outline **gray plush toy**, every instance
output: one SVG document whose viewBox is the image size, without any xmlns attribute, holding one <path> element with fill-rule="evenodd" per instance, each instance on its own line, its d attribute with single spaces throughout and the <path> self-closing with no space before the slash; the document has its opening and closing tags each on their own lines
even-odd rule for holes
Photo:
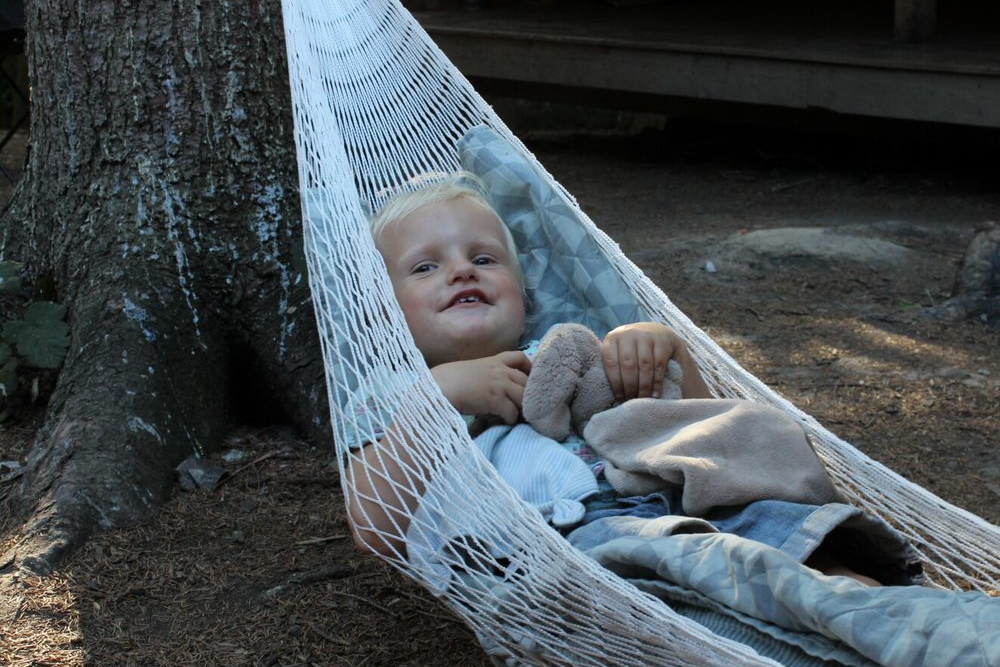
<svg viewBox="0 0 1000 667">
<path fill-rule="evenodd" d="M 614 396 L 604 369 L 601 351 L 601 342 L 593 332 L 585 326 L 573 323 L 555 324 L 544 336 L 532 361 L 532 369 L 525 388 L 522 405 L 522 412 L 526 421 L 538 432 L 557 441 L 562 441 L 573 432 L 580 434 L 592 416 L 614 406 Z M 681 368 L 676 362 L 670 361 L 664 384 L 663 399 L 681 399 Z"/>
</svg>

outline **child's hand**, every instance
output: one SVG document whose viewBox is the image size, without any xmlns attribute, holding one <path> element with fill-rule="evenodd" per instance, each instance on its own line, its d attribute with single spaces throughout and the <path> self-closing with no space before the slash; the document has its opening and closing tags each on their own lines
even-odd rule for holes
<svg viewBox="0 0 1000 667">
<path fill-rule="evenodd" d="M 602 344 L 602 355 L 606 373 L 617 402 L 639 397 L 651 397 L 658 398 L 662 395 L 668 360 L 687 352 L 683 342 L 670 328 L 656 322 L 640 322 L 617 327 L 606 336 Z"/>
<path fill-rule="evenodd" d="M 520 416 L 523 394 L 531 364 L 525 353 L 518 351 L 507 351 L 486 358 L 445 363 L 434 367 L 431 372 L 445 396 L 460 413 L 470 415 L 494 415 L 510 425 L 516 423 Z"/>
</svg>

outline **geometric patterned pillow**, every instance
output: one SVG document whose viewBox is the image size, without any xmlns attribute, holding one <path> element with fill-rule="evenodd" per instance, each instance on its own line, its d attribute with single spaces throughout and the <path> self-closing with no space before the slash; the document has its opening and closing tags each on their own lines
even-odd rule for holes
<svg viewBox="0 0 1000 667">
<path fill-rule="evenodd" d="M 462 167 L 483 179 L 494 207 L 511 230 L 519 251 L 519 257 L 524 274 L 530 311 L 525 340 L 540 339 L 553 323 L 576 322 L 589 326 L 600 337 L 618 325 L 649 319 L 593 237 L 582 225 L 572 207 L 568 205 L 549 181 L 524 154 L 488 127 L 480 125 L 469 131 L 457 144 Z"/>
</svg>

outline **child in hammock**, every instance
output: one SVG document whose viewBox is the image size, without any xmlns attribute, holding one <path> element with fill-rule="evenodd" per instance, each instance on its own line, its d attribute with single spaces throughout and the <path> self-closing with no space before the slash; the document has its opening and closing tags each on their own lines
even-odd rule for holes
<svg viewBox="0 0 1000 667">
<path fill-rule="evenodd" d="M 523 392 L 531 366 L 531 342 L 524 343 L 525 313 L 523 280 L 512 236 L 486 198 L 481 183 L 471 174 L 460 172 L 391 199 L 372 220 L 372 231 L 412 336 L 446 399 L 463 415 L 491 417 L 508 425 L 519 422 Z M 775 546 L 824 573 L 852 576 L 872 585 L 879 582 L 854 570 L 866 568 L 884 583 L 910 583 L 916 560 L 908 546 L 885 526 L 851 506 L 839 503 L 817 506 L 766 500 L 706 517 L 715 527 Z M 387 554 L 406 551 L 402 539 L 385 538 L 386 533 L 404 533 L 420 497 L 402 498 L 391 482 L 408 478 L 404 470 L 410 465 L 405 438 L 389 431 L 372 443 L 359 441 L 348 444 L 361 452 L 350 460 L 354 482 L 350 514 L 356 543 L 364 550 Z M 618 401 L 661 395 L 668 361 L 673 360 L 682 366 L 682 398 L 711 398 L 711 394 L 682 339 L 668 327 L 654 322 L 640 322 L 613 329 L 601 343 L 605 370 Z M 600 474 L 601 465 L 580 440 L 563 445 L 585 459 L 599 483 L 587 501 L 589 512 L 582 522 L 617 515 L 653 517 L 680 513 L 679 496 L 666 492 L 643 498 L 615 499 Z M 397 498 L 397 505 L 389 510 L 367 498 Z M 348 408 L 358 412 L 372 407 L 363 398 Z M 371 456 L 374 446 L 389 456 Z"/>
</svg>

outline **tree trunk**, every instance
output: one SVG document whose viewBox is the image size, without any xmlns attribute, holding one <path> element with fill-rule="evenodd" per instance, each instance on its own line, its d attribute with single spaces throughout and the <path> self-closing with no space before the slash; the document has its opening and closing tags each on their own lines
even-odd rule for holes
<svg viewBox="0 0 1000 667">
<path fill-rule="evenodd" d="M 283 414 L 315 441 L 328 434 L 323 371 L 303 266 L 292 259 L 301 241 L 292 125 L 279 0 L 203 3 L 193 0 L 35 0 L 26 4 L 29 74 L 32 86 L 31 149 L 24 180 L 1 223 L 4 258 L 25 262 L 30 281 L 54 284 L 54 299 L 68 306 L 71 344 L 22 480 L 8 502 L 23 522 L 15 557 L 32 570 L 47 571 L 95 529 L 126 525 L 147 518 L 171 490 L 174 466 L 188 455 L 214 450 L 245 400 Z"/>
</svg>

